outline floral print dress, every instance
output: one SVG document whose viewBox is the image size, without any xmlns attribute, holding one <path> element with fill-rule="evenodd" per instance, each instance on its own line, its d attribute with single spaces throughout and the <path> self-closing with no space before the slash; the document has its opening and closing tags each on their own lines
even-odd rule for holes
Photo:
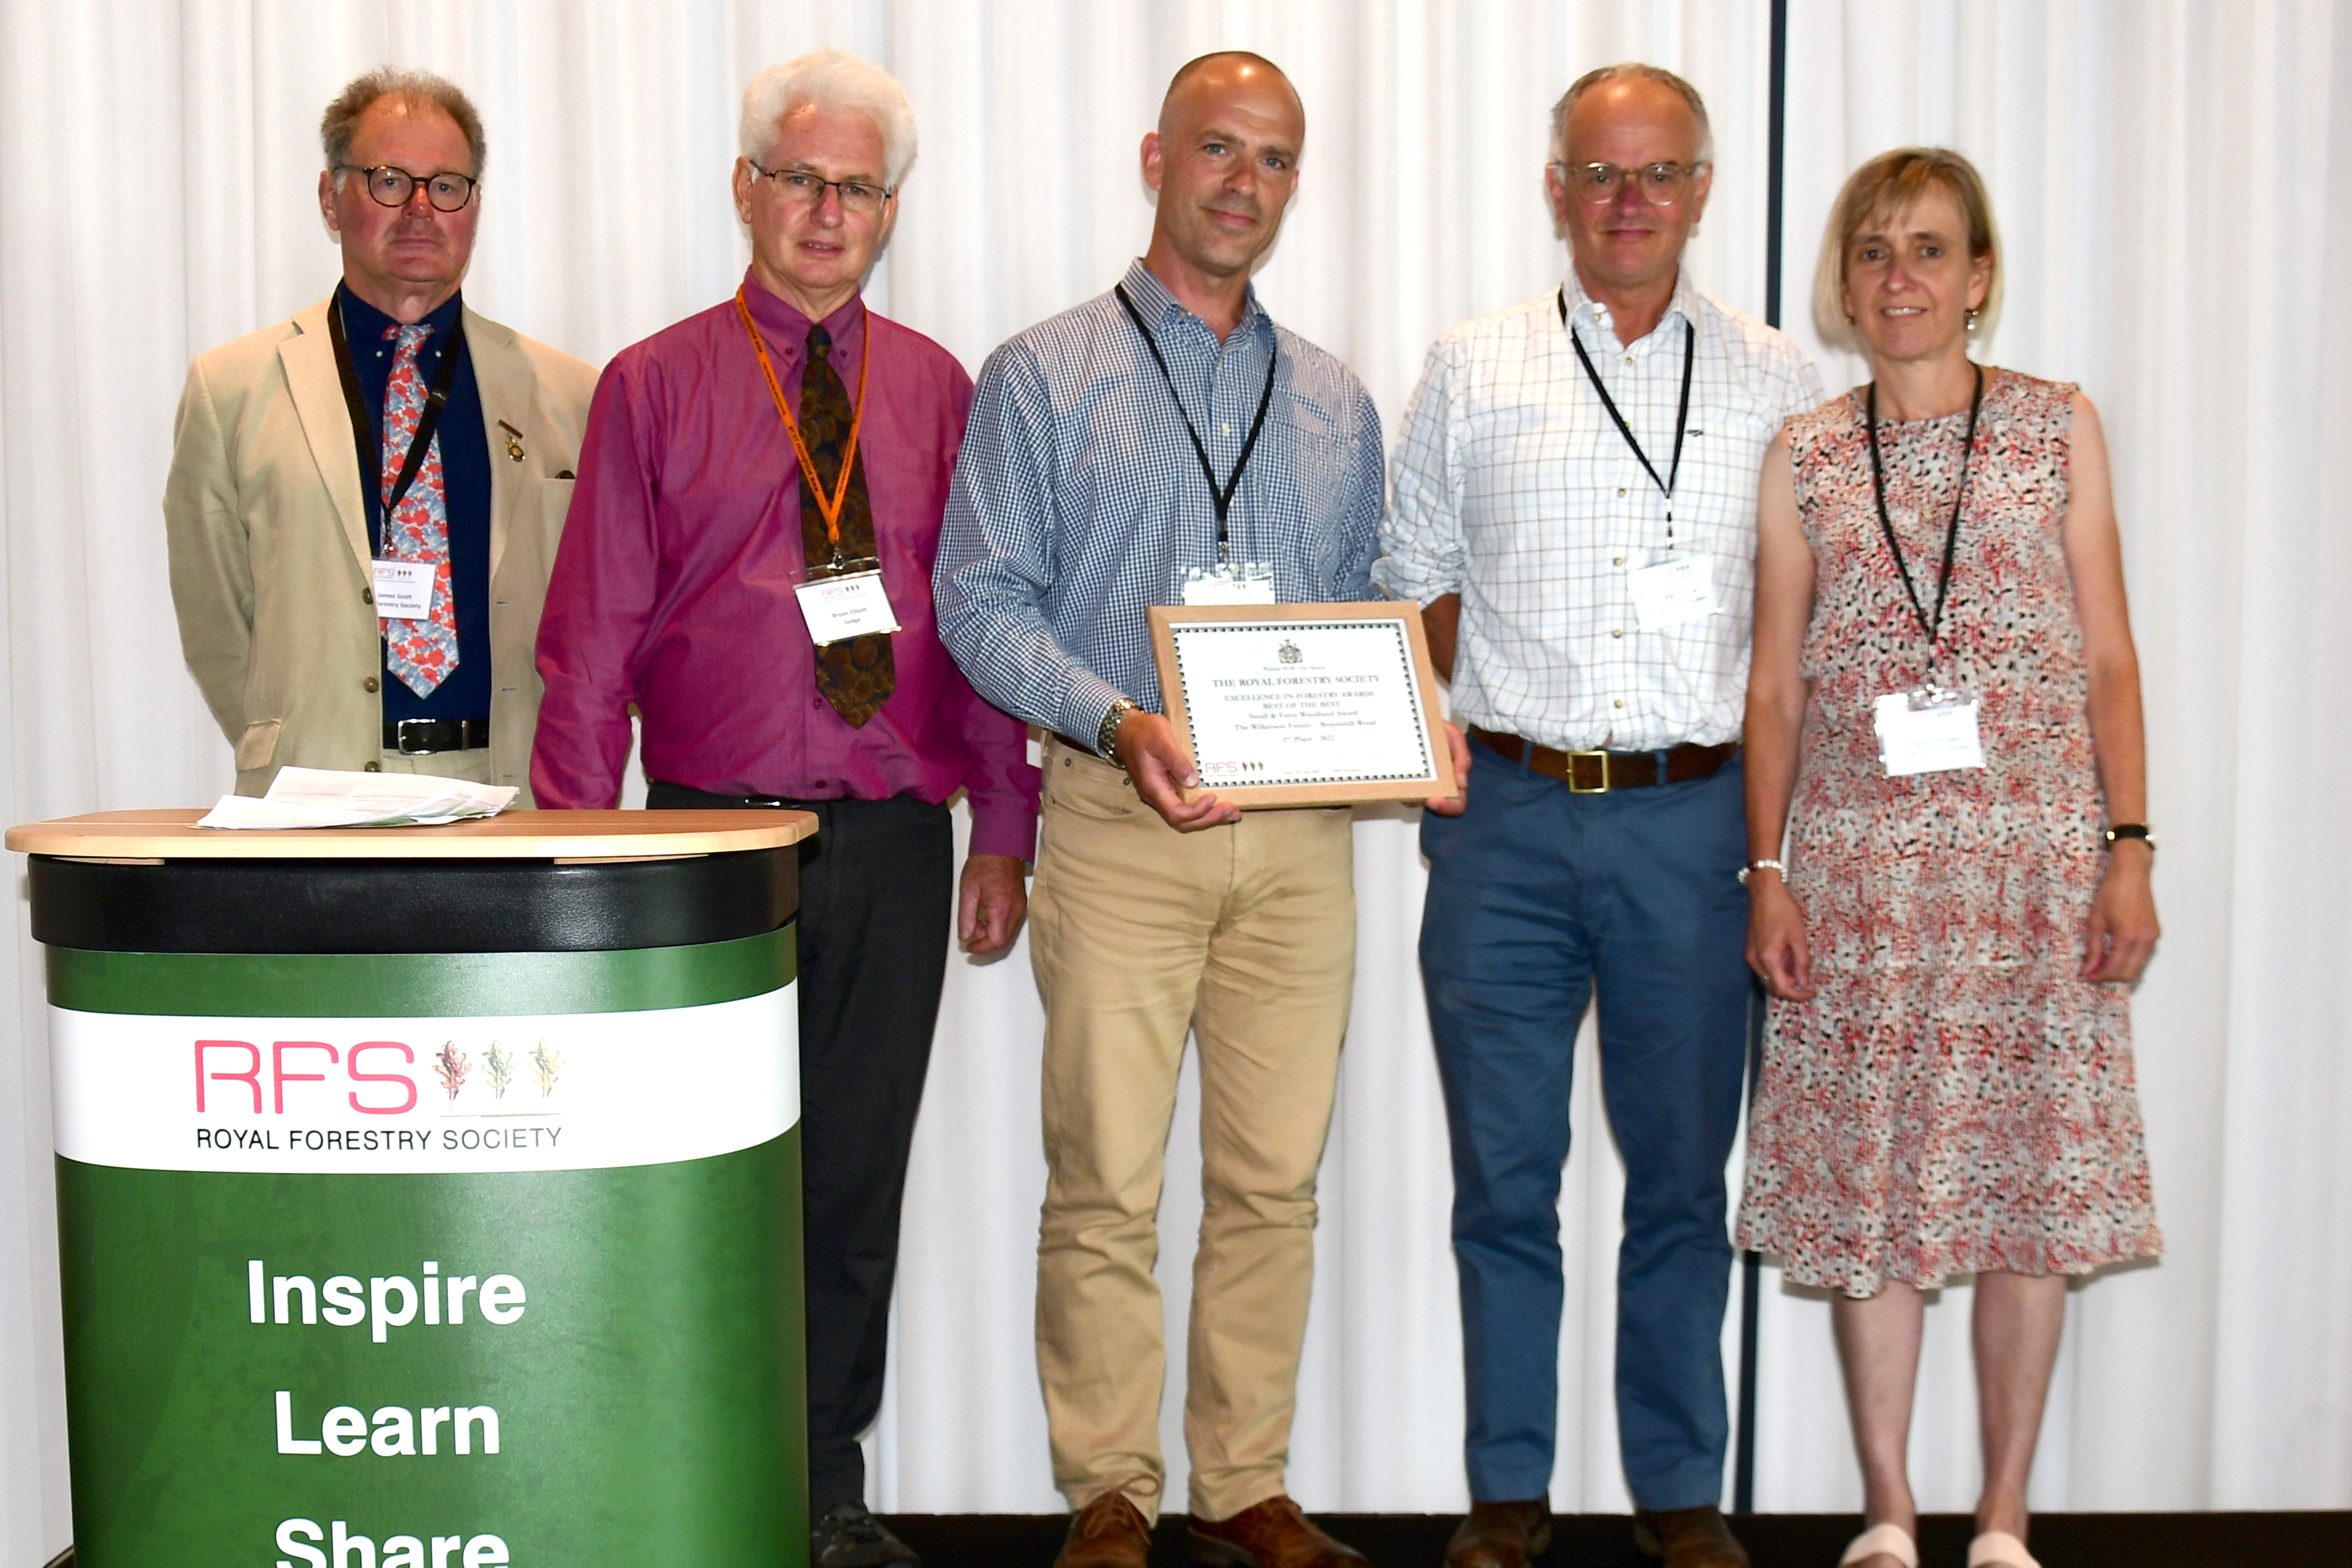
<svg viewBox="0 0 2352 1568">
<path fill-rule="evenodd" d="M 2073 387 L 1988 368 L 1933 680 L 1978 693 L 1985 768 L 1885 777 L 1872 718 L 1874 699 L 1923 685 L 1927 642 L 1886 544 L 1874 502 L 1861 390 L 1789 423 L 1797 501 L 1816 564 L 1816 601 L 1801 657 L 1811 690 L 1790 823 L 1787 884 L 1805 914 L 1818 996 L 1769 1005 L 1738 1230 L 1741 1245 L 1781 1258 L 1790 1280 L 1868 1298 L 1894 1279 L 1926 1289 L 1978 1270 L 2074 1274 L 2159 1250 L 2129 1045 L 2126 989 L 2081 981 L 2086 917 L 2105 863 L 2102 800 L 2086 709 L 2088 676 L 2060 531 L 2067 501 Z M 1889 512 L 1923 605 L 1931 616 L 1969 421 L 1966 414 L 1880 426 Z"/>
</svg>

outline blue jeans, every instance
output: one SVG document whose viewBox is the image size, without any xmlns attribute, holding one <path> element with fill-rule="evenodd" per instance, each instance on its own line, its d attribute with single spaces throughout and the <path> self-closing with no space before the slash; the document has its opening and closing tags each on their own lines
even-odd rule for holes
<svg viewBox="0 0 2352 1568">
<path fill-rule="evenodd" d="M 1455 1187 L 1453 1223 L 1464 1325 L 1467 1411 L 1465 1458 L 1473 1498 L 1498 1501 L 1544 1496 L 1553 1468 L 1563 1284 L 1557 1203 L 1570 1141 L 1570 1092 L 1576 1030 L 1597 984 L 1604 1104 L 1625 1164 L 1627 1183 L 1619 1258 L 1615 1390 L 1622 1458 L 1637 1507 L 1661 1511 L 1719 1500 L 1727 1427 L 1719 1343 L 1731 1265 L 1725 1173 L 1739 1115 L 1751 983 L 1742 957 L 1748 900 L 1734 874 L 1746 858 L 1738 758 L 1706 780 L 1584 795 L 1479 745 L 1463 817 L 1424 816 L 1421 843 L 1432 867 L 1419 948 L 1447 1109 Z"/>
</svg>

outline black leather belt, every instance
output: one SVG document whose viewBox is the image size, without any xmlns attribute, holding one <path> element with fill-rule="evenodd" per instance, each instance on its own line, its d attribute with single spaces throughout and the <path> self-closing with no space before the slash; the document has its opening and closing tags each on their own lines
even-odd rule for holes
<svg viewBox="0 0 2352 1568">
<path fill-rule="evenodd" d="M 800 803 L 778 796 L 722 795 L 658 780 L 648 780 L 647 806 L 653 809 L 756 809 L 806 808 Z"/>
<path fill-rule="evenodd" d="M 383 725 L 383 750 L 406 754 L 421 754 L 483 748 L 490 744 L 490 724 L 488 719 L 444 720 L 437 719 L 387 721 Z"/>
</svg>

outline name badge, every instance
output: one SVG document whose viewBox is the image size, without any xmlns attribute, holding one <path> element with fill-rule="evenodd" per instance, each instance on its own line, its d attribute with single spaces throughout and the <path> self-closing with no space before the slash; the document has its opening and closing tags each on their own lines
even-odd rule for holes
<svg viewBox="0 0 2352 1568">
<path fill-rule="evenodd" d="M 1640 630 L 1655 631 L 1703 618 L 1719 612 L 1713 577 L 1714 564 L 1711 554 L 1676 555 L 1663 562 L 1629 572 L 1628 582 L 1634 602 Z"/>
<path fill-rule="evenodd" d="M 437 573 L 437 564 L 433 563 L 377 559 L 372 561 L 373 595 L 380 618 L 415 620 L 429 618 L 432 591 Z"/>
<path fill-rule="evenodd" d="M 839 575 L 816 577 L 795 585 L 794 591 L 813 641 L 820 647 L 856 637 L 900 630 L 878 570 Z"/>
<path fill-rule="evenodd" d="M 1271 564 L 1245 561 L 1205 568 L 1187 568 L 1181 583 L 1182 603 L 1187 605 L 1273 605 L 1276 602 Z"/>
<path fill-rule="evenodd" d="M 1880 742 L 1882 761 L 1887 777 L 1985 767 L 1979 725 L 1979 700 L 1974 692 L 1942 689 L 1930 689 L 1883 695 L 1875 700 L 1874 722 Z"/>
</svg>

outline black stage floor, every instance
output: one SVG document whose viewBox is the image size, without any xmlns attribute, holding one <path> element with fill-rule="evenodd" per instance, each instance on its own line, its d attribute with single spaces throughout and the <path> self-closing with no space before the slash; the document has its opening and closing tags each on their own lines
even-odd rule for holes
<svg viewBox="0 0 2352 1568">
<path fill-rule="evenodd" d="M 2274 1513 L 2042 1514 L 2034 1519 L 2032 1545 L 2043 1568 L 2341 1568 L 2352 1563 L 2352 1511 Z M 1062 1516 L 898 1516 L 890 1522 L 931 1568 L 1049 1568 L 1067 1524 Z M 1733 1525 L 1759 1568 L 1831 1568 L 1860 1523 L 1853 1516 L 1759 1515 L 1737 1519 Z M 1438 1568 L 1454 1519 L 1414 1515 L 1318 1515 L 1318 1522 L 1369 1556 L 1377 1568 Z M 1626 1516 L 1587 1516 L 1560 1520 L 1544 1568 L 1643 1568 L 1654 1563 L 1635 1551 Z M 1970 1531 L 1968 1518 L 1933 1515 L 1923 1521 L 1923 1568 L 1961 1568 Z M 1184 1563 L 1182 1519 L 1169 1516 L 1159 1526 L 1152 1560 L 1154 1568 L 1176 1568 Z"/>
</svg>

